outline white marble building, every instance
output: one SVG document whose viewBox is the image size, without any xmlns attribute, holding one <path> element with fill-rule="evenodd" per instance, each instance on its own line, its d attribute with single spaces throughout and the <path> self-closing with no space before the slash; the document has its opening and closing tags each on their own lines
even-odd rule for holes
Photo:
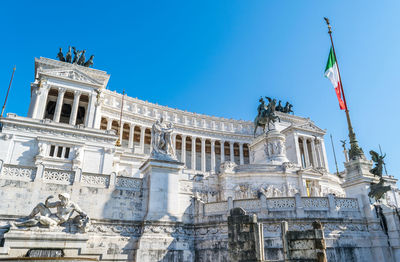
<svg viewBox="0 0 400 262">
<path fill-rule="evenodd" d="M 10 113 L 1 119 L 0 146 L 0 211 L 0 221 L 5 225 L 27 215 L 39 202 L 43 202 L 47 196 L 67 192 L 92 220 L 86 233 L 39 227 L 31 228 L 16 228 L 0 231 L 0 257 L 21 256 L 34 247 L 62 248 L 66 256 L 93 258 L 106 261 L 225 261 L 227 249 L 226 217 L 232 207 L 241 207 L 256 214 L 263 221 L 265 238 L 269 240 L 265 247 L 267 259 L 282 259 L 283 254 L 276 221 L 287 219 L 291 228 L 309 228 L 312 220 L 319 219 L 324 222 L 329 261 L 400 261 L 399 223 L 396 211 L 400 198 L 395 179 L 389 176 L 384 179 L 393 189 L 385 195 L 383 212 L 386 216 L 387 229 L 381 228 L 381 219 L 374 210 L 367 196 L 370 183 L 376 180 L 369 172 L 372 162 L 362 159 L 346 163 L 346 171 L 339 176 L 330 173 L 324 143 L 325 131 L 316 126 L 310 119 L 277 112 L 282 121 L 276 125 L 275 138 L 268 137 L 259 130 L 255 139 L 253 122 L 203 115 L 175 109 L 122 95 L 106 89 L 110 75 L 103 71 L 41 57 L 35 60 L 35 77 L 31 87 L 31 102 L 27 118 Z M 172 139 L 178 162 L 166 163 L 150 159 L 152 126 L 160 117 L 174 125 Z M 37 240 L 23 240 L 38 234 Z M 274 153 L 267 146 L 278 146 Z M 118 138 L 122 146 L 115 146 Z"/>
</svg>

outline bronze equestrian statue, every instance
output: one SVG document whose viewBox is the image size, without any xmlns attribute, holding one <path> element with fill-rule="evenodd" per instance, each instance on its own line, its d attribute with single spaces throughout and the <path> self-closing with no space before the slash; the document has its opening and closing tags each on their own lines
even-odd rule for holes
<svg viewBox="0 0 400 262">
<path fill-rule="evenodd" d="M 258 114 L 255 119 L 254 122 L 255 127 L 254 132 L 254 137 L 255 137 L 257 129 L 259 126 L 263 128 L 263 132 L 265 132 L 265 127 L 266 125 L 269 132 L 270 130 L 270 126 L 269 126 L 272 121 L 273 125 L 278 119 L 280 123 L 280 119 L 279 116 L 275 115 L 276 107 L 276 99 L 272 99 L 268 97 L 265 97 L 269 102 L 267 106 L 266 107 L 265 102 L 263 98 L 261 97 L 259 101 L 261 103 L 260 104 L 257 109 L 258 110 Z"/>
</svg>

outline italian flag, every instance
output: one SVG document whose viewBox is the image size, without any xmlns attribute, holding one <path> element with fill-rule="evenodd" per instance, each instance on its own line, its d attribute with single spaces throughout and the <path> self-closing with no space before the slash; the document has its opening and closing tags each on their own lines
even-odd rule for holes
<svg viewBox="0 0 400 262">
<path fill-rule="evenodd" d="M 341 83 L 337 64 L 335 54 L 334 56 L 333 48 L 331 47 L 326 67 L 324 75 L 329 79 L 334 87 L 339 103 L 340 109 L 345 111 L 346 107 L 346 106 L 343 100 L 342 93 Z"/>
</svg>

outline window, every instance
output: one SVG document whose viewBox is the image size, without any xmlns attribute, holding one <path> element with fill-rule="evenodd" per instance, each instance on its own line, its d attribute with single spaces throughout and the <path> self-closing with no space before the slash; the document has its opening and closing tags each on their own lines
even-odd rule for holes
<svg viewBox="0 0 400 262">
<path fill-rule="evenodd" d="M 53 157 L 54 155 L 55 150 L 55 146 L 53 145 L 51 145 L 50 152 L 49 156 Z"/>
<path fill-rule="evenodd" d="M 70 148 L 68 147 L 59 146 L 55 145 L 51 145 L 50 148 L 49 156 L 52 157 L 62 158 L 67 159 L 69 158 Z"/>
</svg>

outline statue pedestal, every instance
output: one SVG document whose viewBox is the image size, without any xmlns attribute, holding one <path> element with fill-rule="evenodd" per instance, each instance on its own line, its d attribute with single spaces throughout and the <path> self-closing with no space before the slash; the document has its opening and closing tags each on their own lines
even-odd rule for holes
<svg viewBox="0 0 400 262">
<path fill-rule="evenodd" d="M 289 161 L 286 156 L 285 136 L 275 129 L 269 131 L 265 134 L 261 135 L 254 139 L 250 146 L 250 157 L 251 155 L 250 162 L 252 164 L 257 164 L 280 165 Z"/>
<path fill-rule="evenodd" d="M 182 219 L 185 207 L 180 207 L 179 204 L 181 202 L 179 198 L 179 177 L 183 168 L 184 164 L 177 161 L 170 161 L 150 158 L 140 167 L 140 171 L 144 174 L 144 184 L 148 186 L 144 189 L 148 199 L 147 210 L 145 220 L 150 221 L 181 221 Z"/>
<path fill-rule="evenodd" d="M 371 161 L 363 159 L 357 159 L 355 160 L 351 160 L 345 163 L 344 163 L 346 170 L 345 182 L 342 185 L 346 193 L 346 197 L 359 197 L 360 195 L 364 195 L 368 197 L 368 194 L 370 190 L 370 186 L 372 182 L 378 183 L 379 179 L 369 172 L 373 165 Z"/>
<path fill-rule="evenodd" d="M 184 214 L 192 201 L 182 201 L 185 197 L 179 194 L 180 186 L 179 180 L 184 164 L 180 162 L 167 160 L 150 158 L 139 168 L 144 175 L 143 181 L 145 194 L 147 194 L 147 211 L 144 220 L 142 234 L 139 239 L 135 256 L 137 261 L 149 262 L 156 261 L 170 261 L 174 257 L 179 257 L 181 261 L 193 261 L 193 239 L 187 237 L 186 229 L 183 226 Z"/>
</svg>

